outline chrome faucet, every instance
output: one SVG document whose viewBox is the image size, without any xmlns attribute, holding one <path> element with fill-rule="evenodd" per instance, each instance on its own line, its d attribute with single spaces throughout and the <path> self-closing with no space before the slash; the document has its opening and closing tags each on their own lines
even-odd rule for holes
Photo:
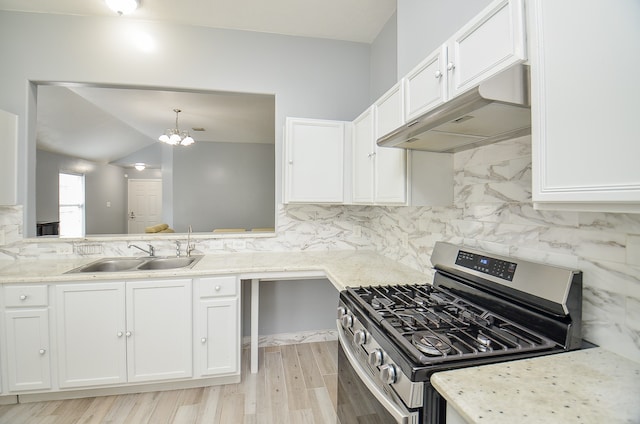
<svg viewBox="0 0 640 424">
<path fill-rule="evenodd" d="M 191 243 L 192 226 L 190 224 L 188 227 L 188 236 L 186 249 L 186 253 L 187 257 L 190 257 L 193 250 L 195 250 L 195 245 Z"/>
<path fill-rule="evenodd" d="M 155 255 L 155 248 L 150 244 L 148 244 L 148 250 L 147 250 L 129 242 L 128 241 L 127 247 L 130 248 L 134 247 L 146 253 L 151 257 L 154 257 Z"/>
</svg>

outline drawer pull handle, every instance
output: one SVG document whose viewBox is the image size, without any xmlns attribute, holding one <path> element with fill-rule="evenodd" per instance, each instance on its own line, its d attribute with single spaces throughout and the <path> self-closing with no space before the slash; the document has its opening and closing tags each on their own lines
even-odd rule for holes
<svg viewBox="0 0 640 424">
<path fill-rule="evenodd" d="M 27 295 L 23 295 L 25 294 L 19 296 L 20 301 L 21 300 L 25 300 L 27 299 Z"/>
<path fill-rule="evenodd" d="M 215 285 L 215 291 L 220 291 L 221 287 L 222 286 L 217 285 L 216 287 Z"/>
<path fill-rule="evenodd" d="M 201 339 L 201 343 L 204 343 L 202 344 L 206 343 L 207 339 L 204 337 L 202 338 Z"/>
<path fill-rule="evenodd" d="M 39 352 L 40 355 L 44 355 L 46 353 L 46 349 L 40 349 Z"/>
</svg>

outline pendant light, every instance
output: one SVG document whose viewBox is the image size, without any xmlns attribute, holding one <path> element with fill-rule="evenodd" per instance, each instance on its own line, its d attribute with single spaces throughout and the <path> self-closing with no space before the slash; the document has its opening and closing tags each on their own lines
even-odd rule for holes
<svg viewBox="0 0 640 424">
<path fill-rule="evenodd" d="M 177 108 L 173 110 L 176 114 L 175 128 L 171 129 L 167 129 L 166 132 L 159 137 L 159 141 L 166 143 L 170 145 L 175 145 L 188 146 L 196 142 L 189 134 L 188 131 L 180 131 L 178 124 L 178 116 L 181 110 Z"/>
</svg>

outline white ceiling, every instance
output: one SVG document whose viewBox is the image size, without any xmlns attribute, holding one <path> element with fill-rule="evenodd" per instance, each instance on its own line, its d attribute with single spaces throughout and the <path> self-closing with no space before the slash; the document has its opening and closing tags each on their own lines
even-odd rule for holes
<svg viewBox="0 0 640 424">
<path fill-rule="evenodd" d="M 384 25 L 396 10 L 396 0 L 180 0 L 140 0 L 140 6 L 135 12 L 119 19 L 140 19 L 219 28 L 234 29 L 370 43 L 374 40 Z M 0 0 L 0 10 L 7 10 L 91 16 L 116 16 L 102 0 Z"/>
</svg>

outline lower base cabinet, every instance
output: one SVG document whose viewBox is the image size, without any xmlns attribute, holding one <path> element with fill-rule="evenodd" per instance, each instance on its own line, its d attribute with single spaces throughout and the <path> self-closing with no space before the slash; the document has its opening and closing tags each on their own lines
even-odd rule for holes
<svg viewBox="0 0 640 424">
<path fill-rule="evenodd" d="M 56 285 L 59 367 L 59 384 L 61 388 L 80 387 L 131 382 L 140 382 L 192 377 L 191 324 L 191 280 L 150 281 Z"/>
<path fill-rule="evenodd" d="M 31 401 L 162 389 L 197 387 L 204 385 L 235 383 L 240 380 L 241 327 L 240 322 L 240 282 L 235 275 L 190 279 L 145 279 L 127 281 L 63 282 L 39 285 L 21 284 L 0 286 L 0 403 L 15 403 L 20 396 Z"/>
<path fill-rule="evenodd" d="M 235 276 L 205 278 L 194 280 L 195 302 L 196 306 L 194 342 L 196 357 L 196 371 L 199 376 L 213 376 L 237 373 L 240 371 L 240 329 L 239 282 Z"/>
</svg>

